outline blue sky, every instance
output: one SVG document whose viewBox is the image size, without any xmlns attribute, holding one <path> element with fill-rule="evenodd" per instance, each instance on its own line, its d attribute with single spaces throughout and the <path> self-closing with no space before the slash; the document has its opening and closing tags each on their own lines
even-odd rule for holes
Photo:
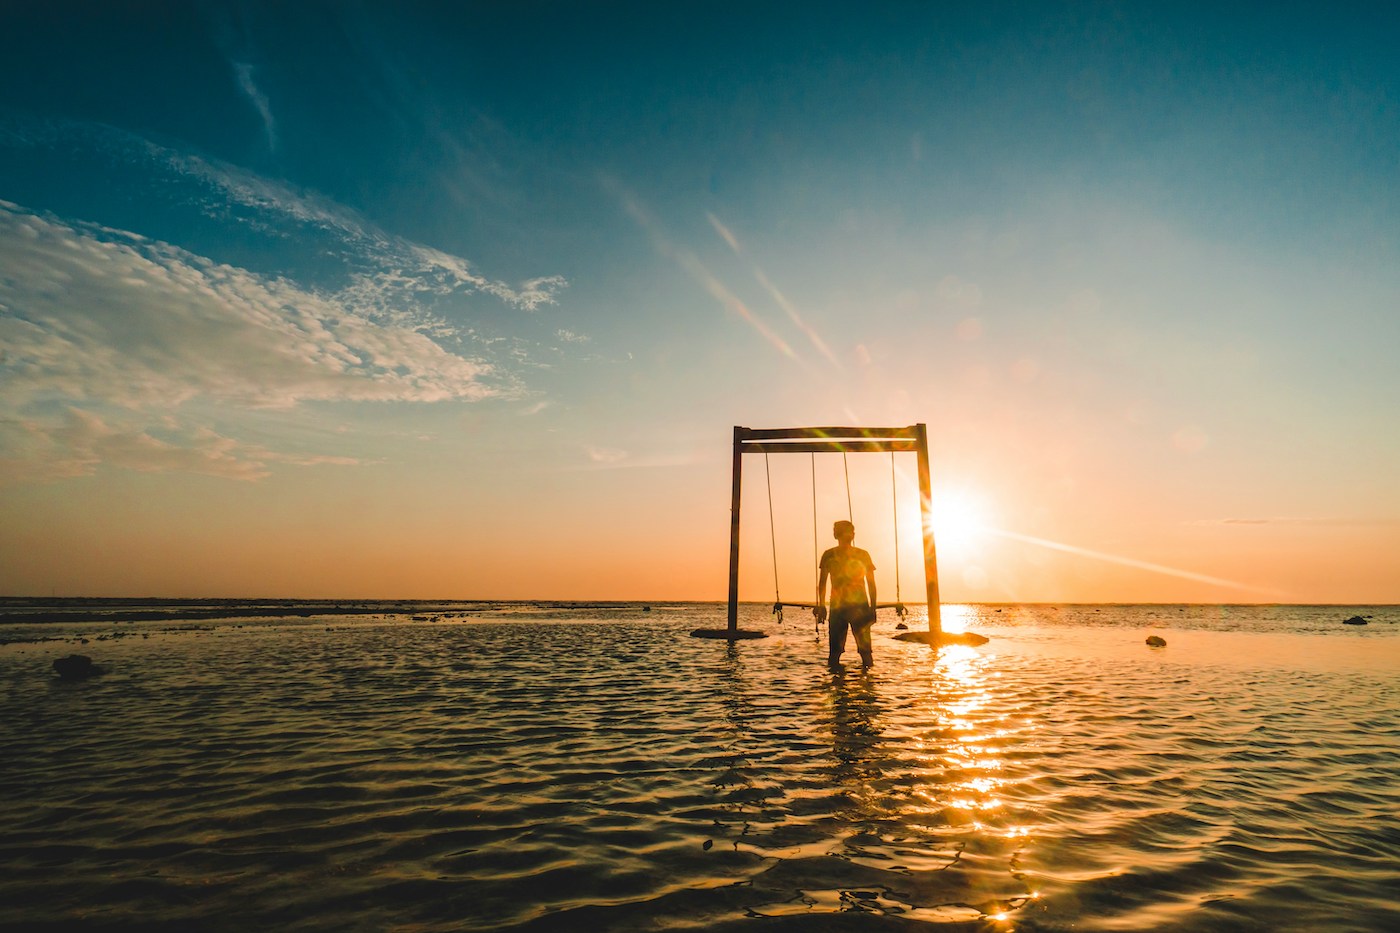
<svg viewBox="0 0 1400 933">
<path fill-rule="evenodd" d="M 0 590 L 217 594 L 716 597 L 722 592 L 729 426 L 930 423 L 937 487 L 973 503 L 990 536 L 948 556 L 945 592 L 962 599 L 1400 600 L 1392 558 L 1400 515 L 1400 379 L 1391 359 L 1400 342 L 1400 83 L 1394 50 L 1400 17 L 1379 5 L 889 5 L 207 4 L 76 5 L 10 4 L 0 15 L 9 46 L 0 61 L 0 371 L 0 496 L 7 513 Z M 802 580 L 810 521 L 794 503 L 784 570 Z M 880 525 L 873 466 L 867 466 L 871 538 Z M 756 538 L 745 581 L 771 574 Z M 779 495 L 811 496 L 792 464 Z"/>
</svg>

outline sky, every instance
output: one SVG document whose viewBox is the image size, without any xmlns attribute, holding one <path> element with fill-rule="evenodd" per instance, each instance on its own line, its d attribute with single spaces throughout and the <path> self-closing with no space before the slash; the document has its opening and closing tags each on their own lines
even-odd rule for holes
<svg viewBox="0 0 1400 933">
<path fill-rule="evenodd" d="M 1383 4 L 1053 4 L 90 3 L 12 1 L 0 14 L 0 595 L 721 600 L 726 592 L 732 427 L 928 425 L 941 586 L 945 601 L 1400 603 L 1400 14 Z M 741 596 L 806 600 L 832 521 L 850 516 L 877 566 L 882 598 L 923 594 L 913 455 L 746 455 L 742 515 Z"/>
</svg>

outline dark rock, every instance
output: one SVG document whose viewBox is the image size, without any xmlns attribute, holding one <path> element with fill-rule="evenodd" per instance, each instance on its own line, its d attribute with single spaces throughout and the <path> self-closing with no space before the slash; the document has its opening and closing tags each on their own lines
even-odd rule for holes
<svg viewBox="0 0 1400 933">
<path fill-rule="evenodd" d="M 896 630 L 903 631 L 908 629 L 908 624 L 901 622 L 896 625 Z"/>
<path fill-rule="evenodd" d="M 1147 645 L 1153 647 L 1166 647 L 1166 640 L 1158 636 L 1154 635 L 1147 637 L 1146 642 Z"/>
<path fill-rule="evenodd" d="M 101 667 L 93 663 L 91 658 L 85 655 L 73 654 L 53 661 L 53 668 L 61 679 L 68 680 L 85 680 L 105 672 Z"/>
<path fill-rule="evenodd" d="M 1355 615 L 1343 621 L 1343 624 L 1350 625 L 1368 625 L 1368 620 L 1359 615 Z"/>
</svg>

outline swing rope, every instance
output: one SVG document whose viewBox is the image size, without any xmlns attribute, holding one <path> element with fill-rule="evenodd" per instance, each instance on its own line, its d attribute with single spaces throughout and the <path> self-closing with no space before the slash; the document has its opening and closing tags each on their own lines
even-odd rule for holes
<svg viewBox="0 0 1400 933">
<path fill-rule="evenodd" d="M 783 611 L 779 585 L 778 567 L 776 549 L 776 538 L 771 485 L 771 475 L 769 467 L 769 455 L 765 450 L 764 457 L 768 507 L 770 522 L 770 543 L 772 551 L 775 592 L 775 600 L 772 612 L 777 615 L 779 624 L 783 621 Z"/>
<path fill-rule="evenodd" d="M 843 466 L 845 473 L 845 479 L 846 493 L 848 504 L 848 518 L 853 524 L 853 509 L 851 503 L 851 496 L 849 472 L 849 468 L 847 456 L 847 452 L 842 450 L 843 462 Z"/>
<path fill-rule="evenodd" d="M 810 453 L 812 505 L 813 555 L 814 586 L 815 594 L 814 604 L 819 607 L 823 599 L 820 584 L 820 560 L 818 530 L 817 501 L 815 467 L 815 453 Z M 818 628 L 821 624 L 821 619 L 815 607 L 813 613 Z"/>
<path fill-rule="evenodd" d="M 894 452 L 890 451 L 890 458 L 891 470 L 893 526 L 896 586 L 896 601 L 895 612 L 902 621 L 907 611 L 902 602 L 900 587 L 899 534 L 899 517 Z"/>
</svg>

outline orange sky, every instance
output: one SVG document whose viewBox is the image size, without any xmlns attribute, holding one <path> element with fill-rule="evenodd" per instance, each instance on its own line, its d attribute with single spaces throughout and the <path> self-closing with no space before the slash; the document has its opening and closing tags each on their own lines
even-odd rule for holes
<svg viewBox="0 0 1400 933">
<path fill-rule="evenodd" d="M 419 466 L 402 478 L 366 488 L 363 477 L 327 468 L 321 477 L 271 477 L 255 483 L 133 472 L 27 488 L 23 497 L 11 495 L 6 512 L 26 536 L 6 535 L 6 592 L 24 594 L 94 595 L 640 599 L 723 599 L 728 549 L 728 431 L 720 431 L 709 452 L 682 466 L 550 471 L 502 468 L 497 486 L 455 478 L 448 467 Z M 1122 492 L 1082 498 L 1077 491 L 1035 505 L 991 476 L 940 471 L 935 459 L 935 517 L 944 601 L 1391 602 L 1396 531 L 1385 524 L 1182 521 L 1168 495 L 1143 495 L 1127 515 Z M 809 600 L 813 585 L 810 461 L 806 455 L 771 456 L 781 593 L 786 599 Z M 882 600 L 896 597 L 889 457 L 883 453 L 850 455 L 857 541 L 875 556 Z M 742 598 L 766 602 L 773 596 L 773 569 L 762 456 L 747 455 L 741 550 Z M 900 517 L 899 590 L 907 602 L 922 601 L 923 587 L 912 454 L 897 454 Z M 818 455 L 818 546 L 830 547 L 829 522 L 847 511 L 839 455 Z M 507 472 L 524 474 L 508 486 Z"/>
</svg>

